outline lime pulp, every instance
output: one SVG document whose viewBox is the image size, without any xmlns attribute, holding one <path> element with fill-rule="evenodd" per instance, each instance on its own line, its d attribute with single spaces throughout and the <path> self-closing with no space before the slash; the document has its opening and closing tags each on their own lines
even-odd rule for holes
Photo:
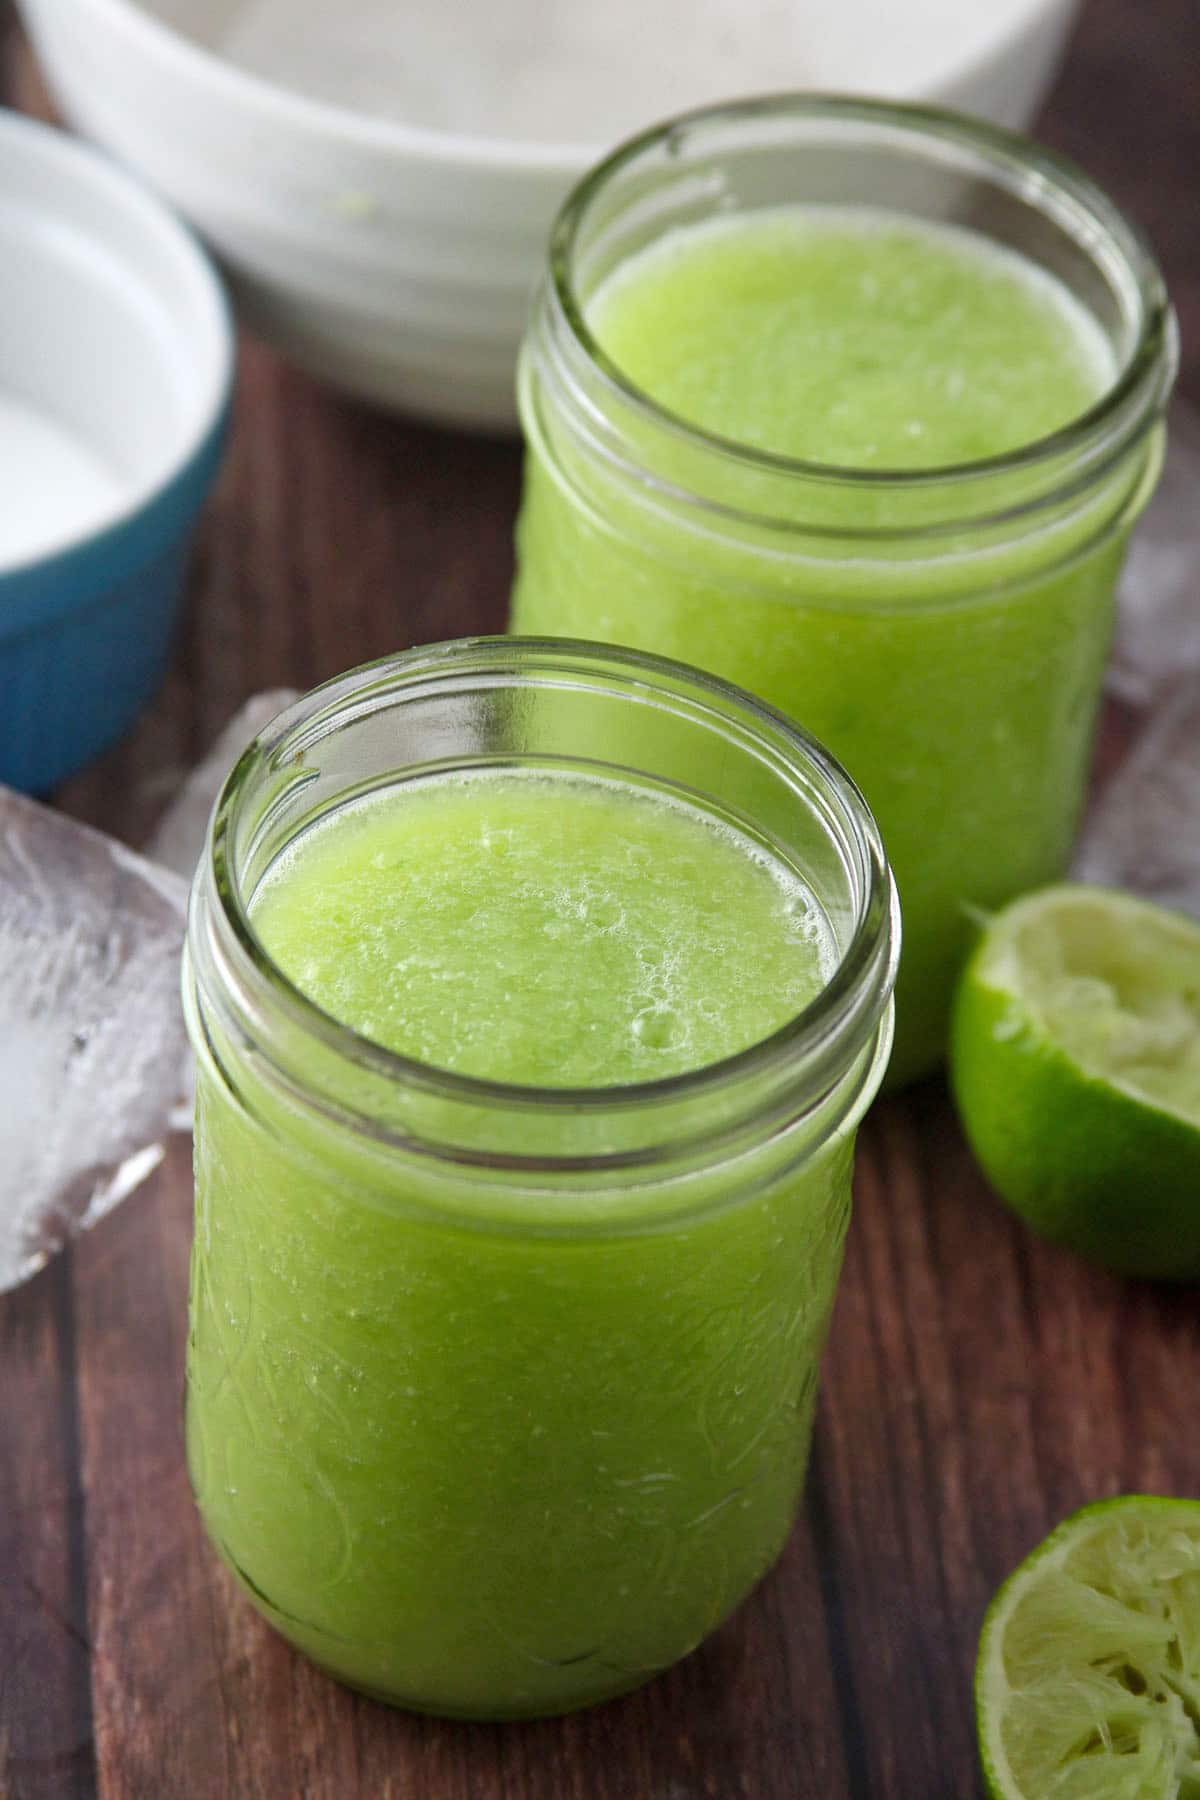
<svg viewBox="0 0 1200 1800">
<path fill-rule="evenodd" d="M 976 1674 L 976 1703 L 981 1759 L 992 1800 L 1200 1800 L 1200 1502 L 1131 1496 L 1087 1507 L 1070 1517 L 1023 1563 L 995 1597 L 984 1622 Z"/>
</svg>

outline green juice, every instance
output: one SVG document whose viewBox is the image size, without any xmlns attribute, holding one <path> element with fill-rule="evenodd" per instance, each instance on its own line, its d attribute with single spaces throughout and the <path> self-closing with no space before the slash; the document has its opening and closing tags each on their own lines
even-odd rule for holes
<svg viewBox="0 0 1200 1800">
<path fill-rule="evenodd" d="M 848 1219 L 853 1120 L 847 1120 L 803 1156 L 774 1149 L 717 1170 L 696 1208 L 695 1176 L 651 1229 L 580 1177 L 578 1192 L 519 1194 L 520 1222 L 483 1196 L 472 1215 L 418 1158 L 400 1168 L 267 1092 L 249 1045 L 235 1057 L 216 1032 L 199 1060 L 187 1437 L 191 1476 L 209 1533 L 250 1596 L 277 1628 L 332 1673 L 379 1696 L 430 1711 L 500 1717 L 558 1711 L 628 1688 L 697 1645 L 766 1570 L 784 1543 L 803 1476 L 822 1347 Z M 769 1036 L 823 992 L 839 956 L 835 929 L 801 870 L 747 830 L 658 790 L 595 777 L 507 769 L 409 781 L 331 810 L 273 860 L 248 901 L 253 928 L 269 957 L 329 1018 L 424 1066 L 541 1089 L 643 1084 L 723 1059 Z M 491 1152 L 526 1149 L 530 1128 L 515 1103 Z M 564 1116 L 562 1150 L 589 1145 Z"/>
<path fill-rule="evenodd" d="M 860 470 L 916 470 L 980 461 L 1043 438 L 1084 411 L 1113 380 L 1113 355 L 1096 322 L 1063 286 L 1016 255 L 963 228 L 912 223 L 884 212 L 778 208 L 675 232 L 633 259 L 597 289 L 589 305 L 589 324 L 603 350 L 628 379 L 677 416 L 724 438 L 781 456 Z"/>
<path fill-rule="evenodd" d="M 695 807 L 599 779 L 478 774 L 408 786 L 392 800 L 346 809 L 288 853 L 255 898 L 254 924 L 272 957 L 317 1004 L 367 1038 L 428 1065 L 534 1088 L 612 1086 L 652 1081 L 720 1060 L 763 1039 L 818 995 L 835 961 L 832 937 L 803 881 L 742 834 L 710 822 Z"/>
<path fill-rule="evenodd" d="M 585 294 L 594 365 L 590 415 L 567 413 L 536 326 L 522 369 L 522 408 L 529 448 L 511 629 L 586 637 L 659 651 L 716 672 L 774 703 L 830 747 L 862 787 L 883 834 L 900 891 L 905 931 L 891 1077 L 902 1081 L 932 1066 L 943 1052 L 949 997 L 975 913 L 1062 871 L 1080 808 L 1126 530 L 1155 456 L 1145 445 L 1029 524 L 1013 523 L 1036 497 L 1034 476 L 1019 463 L 987 478 L 986 523 L 972 524 L 971 479 L 907 486 L 903 477 L 1011 456 L 1084 415 L 1115 379 L 1114 353 L 1095 319 L 1055 277 L 973 231 L 872 209 L 779 206 L 678 227 L 630 255 Z M 649 397 L 657 411 L 641 411 L 629 391 Z"/>
</svg>

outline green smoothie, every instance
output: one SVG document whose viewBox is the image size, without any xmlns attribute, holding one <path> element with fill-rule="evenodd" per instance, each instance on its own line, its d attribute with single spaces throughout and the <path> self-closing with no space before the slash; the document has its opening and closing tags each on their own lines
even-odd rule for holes
<svg viewBox="0 0 1200 1800">
<path fill-rule="evenodd" d="M 800 1154 L 779 1131 L 767 1163 L 748 1152 L 718 1168 L 697 1211 L 679 1174 L 681 1223 L 604 1222 L 612 1197 L 590 1189 L 519 1195 L 522 1223 L 457 1213 L 418 1156 L 401 1166 L 296 1109 L 256 1075 L 253 1046 L 233 1047 L 200 1031 L 188 1420 L 189 1468 L 209 1533 L 250 1596 L 278 1629 L 333 1673 L 380 1696 L 430 1711 L 501 1717 L 561 1710 L 628 1688 L 697 1645 L 774 1561 L 791 1523 L 807 1454 L 818 1367 L 848 1216 L 852 1121 Z M 840 955 L 835 930 L 799 869 L 749 831 L 662 790 L 599 777 L 506 768 L 396 783 L 328 812 L 275 857 L 247 903 L 255 932 L 274 964 L 332 1019 L 422 1065 L 539 1089 L 644 1084 L 729 1057 L 776 1031 L 822 993 Z M 530 1130 L 516 1101 L 492 1151 L 521 1153 Z M 578 1117 L 564 1111 L 561 1150 L 580 1148 Z M 499 1179 L 492 1154 L 473 1179 Z"/>
<path fill-rule="evenodd" d="M 990 480 L 987 527 L 970 523 L 969 481 L 914 485 L 903 477 L 1008 456 L 1077 420 L 1114 381 L 1114 355 L 1097 321 L 1055 277 L 974 231 L 867 208 L 786 206 L 744 211 L 671 230 L 627 257 L 585 294 L 594 369 L 614 371 L 624 389 L 588 387 L 591 411 L 567 412 L 536 325 L 522 373 L 522 404 L 529 449 L 511 627 L 518 633 L 564 633 L 657 650 L 719 673 L 769 700 L 830 746 L 860 784 L 880 825 L 900 890 L 905 925 L 892 1078 L 903 1080 L 933 1065 L 943 1050 L 949 995 L 970 931 L 970 916 L 1062 871 L 1079 811 L 1128 515 L 1148 464 L 1146 448 L 1028 526 L 1012 523 L 1035 496 L 1035 478 L 1019 464 Z M 639 412 L 628 391 L 648 396 L 657 410 Z"/>
<path fill-rule="evenodd" d="M 817 996 L 835 961 L 832 937 L 802 879 L 733 828 L 722 828 L 692 806 L 597 778 L 478 775 L 408 785 L 392 799 L 344 809 L 289 850 L 255 897 L 253 917 L 260 937 L 276 963 L 319 1005 L 365 1037 L 431 1066 L 535 1088 L 630 1085 L 705 1066 L 761 1040 Z"/>
<path fill-rule="evenodd" d="M 963 228 L 923 224 L 867 209 L 772 208 L 671 233 L 621 267 L 591 298 L 588 321 L 599 344 L 624 376 L 681 419 L 733 441 L 785 457 L 861 470 L 916 470 L 980 461 L 1043 438 L 1084 411 L 1113 380 L 1113 354 L 1097 323 L 1064 286 L 1020 257 Z"/>
</svg>

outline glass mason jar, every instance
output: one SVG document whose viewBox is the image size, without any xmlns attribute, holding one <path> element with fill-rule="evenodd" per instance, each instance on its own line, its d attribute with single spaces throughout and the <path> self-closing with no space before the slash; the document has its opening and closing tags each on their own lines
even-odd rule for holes
<svg viewBox="0 0 1200 1800">
<path fill-rule="evenodd" d="M 196 1206 L 188 1353 L 187 1450 L 192 1482 L 209 1535 L 251 1600 L 284 1636 L 337 1677 L 388 1701 L 450 1715 L 499 1717 L 561 1712 L 629 1688 L 696 1647 L 773 1563 L 787 1535 L 803 1478 L 821 1353 L 848 1221 L 853 1137 L 887 1063 L 898 930 L 894 891 L 874 824 L 856 788 L 818 745 L 750 697 L 675 664 L 589 645 L 495 639 L 434 646 L 344 676 L 296 703 L 244 754 L 217 804 L 192 899 L 183 985 L 196 1062 Z M 604 772 L 638 787 L 682 792 L 799 867 L 830 922 L 839 962 L 819 998 L 771 1037 L 724 1062 L 645 1086 L 549 1090 L 456 1076 L 385 1051 L 319 1011 L 272 962 L 254 933 L 253 896 L 266 871 L 308 825 L 345 801 L 432 772 L 532 765 Z"/>
<path fill-rule="evenodd" d="M 511 622 L 514 632 L 563 632 L 683 657 L 762 696 L 828 744 L 863 790 L 879 823 L 903 901 L 905 927 L 891 1083 L 921 1074 L 943 1054 L 951 989 L 970 937 L 972 915 L 1060 875 L 1067 861 L 1081 807 L 1125 541 L 1155 483 L 1162 455 L 1161 417 L 1174 375 L 1177 340 L 1162 281 L 1141 236 L 1082 173 L 1025 141 L 951 114 L 845 99 L 781 97 L 698 112 L 643 135 L 614 153 L 578 186 L 558 218 L 520 364 L 519 398 L 528 451 Z M 671 231 L 780 204 L 888 209 L 912 218 L 969 227 L 1055 277 L 1087 308 L 1110 346 L 1117 374 L 1096 405 L 1063 430 L 991 461 L 897 474 L 794 461 L 711 435 L 664 410 L 622 375 L 588 327 L 589 300 L 600 284 Z"/>
</svg>

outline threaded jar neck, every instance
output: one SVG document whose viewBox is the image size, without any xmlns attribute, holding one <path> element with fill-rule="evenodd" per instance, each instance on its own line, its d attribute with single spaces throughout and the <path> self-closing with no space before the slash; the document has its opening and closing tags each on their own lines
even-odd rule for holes
<svg viewBox="0 0 1200 1800">
<path fill-rule="evenodd" d="M 877 1084 L 890 1040 L 890 997 L 899 951 L 895 891 L 875 826 L 859 792 L 831 756 L 783 717 L 726 684 L 665 660 L 566 640 L 495 638 L 433 646 L 372 665 L 319 688 L 282 714 L 242 757 L 217 805 L 190 906 L 187 991 L 192 1034 L 203 1057 L 245 1103 L 367 1147 L 373 1157 L 439 1164 L 489 1184 L 631 1190 L 736 1159 L 796 1132 L 796 1153 L 848 1126 Z M 252 901 L 263 875 L 305 828 L 347 802 L 420 776 L 528 766 L 648 781 L 698 802 L 797 859 L 836 933 L 837 964 L 817 999 L 765 1040 L 711 1067 L 628 1088 L 538 1089 L 460 1076 L 388 1051 L 321 1011 L 273 961 L 255 931 Z"/>
<path fill-rule="evenodd" d="M 1177 365 L 1177 332 L 1160 273 L 1140 233 L 1081 170 L 1020 138 L 962 117 L 928 109 L 843 98 L 781 96 L 695 112 L 631 140 L 594 169 L 569 196 L 556 223 L 523 357 L 521 392 L 526 433 L 586 502 L 593 477 L 602 514 L 604 484 L 612 484 L 646 510 L 718 539 L 745 540 L 765 554 L 929 557 L 1033 535 L 1096 499 L 1098 528 L 1137 498 Z M 717 436 L 673 414 L 625 376 L 590 328 L 589 303 L 601 284 L 647 248 L 680 229 L 775 205 L 880 209 L 920 221 L 966 226 L 1048 272 L 1089 311 L 1112 349 L 1114 379 L 1088 410 L 1060 430 L 1005 455 L 951 466 L 901 470 L 864 470 L 793 459 Z"/>
</svg>

